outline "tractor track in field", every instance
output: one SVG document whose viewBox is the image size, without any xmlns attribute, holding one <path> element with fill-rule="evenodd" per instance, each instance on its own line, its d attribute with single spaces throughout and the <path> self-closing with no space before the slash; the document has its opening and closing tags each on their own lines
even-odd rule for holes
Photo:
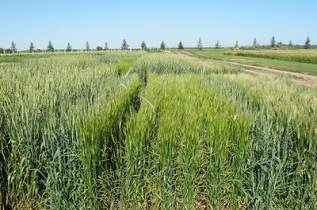
<svg viewBox="0 0 317 210">
<path fill-rule="evenodd" d="M 290 77 L 292 81 L 296 82 L 296 83 L 304 85 L 317 86 L 317 76 L 310 75 L 297 72 L 293 72 L 285 70 L 280 70 L 268 67 L 250 65 L 237 62 L 222 60 L 216 60 L 216 61 L 228 64 L 242 67 L 242 69 L 245 73 L 254 74 L 252 75 L 273 76 L 286 76 Z M 197 56 L 187 51 L 183 51 L 178 53 L 181 54 L 185 56 L 196 57 L 206 59 L 213 59 L 202 56 Z"/>
<path fill-rule="evenodd" d="M 228 64 L 240 66 L 244 68 L 243 70 L 248 73 L 252 73 L 260 75 L 264 75 L 281 76 L 289 76 L 293 78 L 291 79 L 298 83 L 303 84 L 317 86 L 317 76 L 314 76 L 306 74 L 294 72 L 278 70 L 276 69 L 266 67 L 262 67 L 244 64 L 235 62 L 227 61 L 223 61 L 223 62 Z"/>
</svg>

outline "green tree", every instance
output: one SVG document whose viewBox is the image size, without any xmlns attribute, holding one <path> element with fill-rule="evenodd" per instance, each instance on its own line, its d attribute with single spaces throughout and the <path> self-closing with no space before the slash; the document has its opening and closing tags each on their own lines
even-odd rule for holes
<svg viewBox="0 0 317 210">
<path fill-rule="evenodd" d="M 237 40 L 234 47 L 236 49 L 240 48 L 239 47 L 239 44 Z"/>
<path fill-rule="evenodd" d="M 276 40 L 274 35 L 271 40 L 271 47 L 274 48 L 276 47 Z"/>
<path fill-rule="evenodd" d="M 257 39 L 255 38 L 254 38 L 252 47 L 253 46 L 255 48 L 258 46 Z"/>
<path fill-rule="evenodd" d="M 96 49 L 98 51 L 102 51 L 104 49 L 100 46 L 97 46 Z"/>
<path fill-rule="evenodd" d="M 178 49 L 180 50 L 184 49 L 183 43 L 180 41 L 178 45 Z"/>
<path fill-rule="evenodd" d="M 5 53 L 8 54 L 14 53 L 13 52 L 11 48 L 7 48 L 6 50 L 5 48 Z"/>
<path fill-rule="evenodd" d="M 142 51 L 143 50 L 147 50 L 147 46 L 145 42 L 146 41 L 142 41 L 141 46 Z"/>
<path fill-rule="evenodd" d="M 160 49 L 163 50 L 165 50 L 166 49 L 166 45 L 164 41 L 162 41 L 160 45 Z"/>
<path fill-rule="evenodd" d="M 86 51 L 90 51 L 90 46 L 88 41 L 87 40 L 85 47 Z"/>
<path fill-rule="evenodd" d="M 310 37 L 307 37 L 306 41 L 305 42 L 304 48 L 306 49 L 310 49 L 311 47 L 311 42 Z"/>
<path fill-rule="evenodd" d="M 104 50 L 108 50 L 109 48 L 108 47 L 108 43 L 106 42 L 105 41 Z"/>
<path fill-rule="evenodd" d="M 34 52 L 35 47 L 34 46 L 33 42 L 30 43 L 29 51 L 30 53 Z"/>
<path fill-rule="evenodd" d="M 72 47 L 70 43 L 68 43 L 66 49 L 67 52 L 71 52 L 72 51 Z"/>
<path fill-rule="evenodd" d="M 123 41 L 121 47 L 122 50 L 128 50 L 129 48 L 129 46 L 126 40 L 127 39 L 123 39 Z"/>
<path fill-rule="evenodd" d="M 11 47 L 10 48 L 12 53 L 16 53 L 17 51 L 15 43 L 12 41 L 11 43 Z"/>
<path fill-rule="evenodd" d="M 221 47 L 220 44 L 220 42 L 218 40 L 215 45 L 215 48 L 218 49 Z"/>
<path fill-rule="evenodd" d="M 0 54 L 4 54 L 5 50 L 2 48 L 0 48 Z"/>
<path fill-rule="evenodd" d="M 277 42 L 277 47 L 279 48 L 283 46 L 283 43 L 281 42 Z"/>
<path fill-rule="evenodd" d="M 290 39 L 288 46 L 288 47 L 292 48 L 293 46 L 293 44 L 291 40 Z"/>
<path fill-rule="evenodd" d="M 198 49 L 201 50 L 203 49 L 203 43 L 201 38 L 199 38 L 197 46 Z"/>
<path fill-rule="evenodd" d="M 54 48 L 52 43 L 50 40 L 47 47 L 47 51 L 50 52 L 54 52 Z"/>
</svg>

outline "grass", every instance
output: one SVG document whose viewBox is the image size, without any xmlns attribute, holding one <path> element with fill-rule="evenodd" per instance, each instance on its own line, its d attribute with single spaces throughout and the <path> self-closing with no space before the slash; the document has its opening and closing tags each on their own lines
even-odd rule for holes
<svg viewBox="0 0 317 210">
<path fill-rule="evenodd" d="M 124 204 L 124 208 L 141 209 L 149 208 L 160 209 L 188 208 L 209 207 L 234 206 L 239 205 L 234 201 L 235 196 L 240 196 L 238 191 L 235 187 L 235 181 L 241 174 L 235 170 L 233 165 L 242 163 L 243 150 L 248 134 L 247 129 L 242 128 L 248 125 L 245 115 L 240 115 L 216 93 L 202 84 L 199 76 L 192 75 L 176 76 L 159 76 L 151 75 L 143 97 L 146 98 L 141 105 L 140 111 L 132 117 L 128 125 L 126 141 L 126 167 L 124 171 L 123 196 L 120 202 Z M 231 160 L 228 156 L 230 150 L 235 150 L 237 159 Z M 225 195 L 228 188 L 238 194 Z M 234 145 L 238 145 L 241 150 L 236 150 Z M 237 176 L 230 176 L 231 172 Z M 228 123 L 234 118 L 234 122 Z"/>
<path fill-rule="evenodd" d="M 120 59 L 117 54 L 99 56 L 76 55 L 72 56 L 33 60 L 12 65 L 0 65 L 1 79 L 1 107 L 5 128 L 1 130 L 1 136 L 8 136 L 11 149 L 4 162 L 5 170 L 11 179 L 6 179 L 7 188 L 3 191 L 9 204 L 16 208 L 34 208 L 77 209 L 84 194 L 80 189 L 81 171 L 79 131 L 78 126 L 79 118 L 90 110 L 92 105 L 96 104 L 101 99 L 106 100 L 113 95 L 123 81 L 117 76 L 116 71 L 108 61 L 113 58 Z"/>
<path fill-rule="evenodd" d="M 28 209 L 316 209 L 317 193 L 317 143 L 317 103 L 316 88 L 292 83 L 288 78 L 270 78 L 243 74 L 239 68 L 215 59 L 203 59 L 170 52 L 158 53 L 128 52 L 56 54 L 46 57 L 26 59 L 22 62 L 4 63 L 0 64 L 0 157 L 1 209 Z M 220 59 L 228 59 L 223 50 L 203 50 L 196 53 Z"/>
<path fill-rule="evenodd" d="M 229 53 L 225 53 L 229 50 L 221 49 L 207 49 L 201 50 L 193 49 L 189 49 L 185 51 L 189 51 L 195 57 L 203 59 L 211 59 L 215 60 L 228 61 L 244 64 L 252 65 L 256 66 L 273 68 L 275 69 L 287 71 L 303 73 L 313 75 L 317 75 L 317 65 L 315 64 L 297 62 L 281 60 L 272 59 L 268 58 L 254 57 L 250 57 L 235 55 Z"/>
<path fill-rule="evenodd" d="M 176 55 L 172 53 L 167 53 L 161 54 L 151 54 L 139 60 L 133 68 L 134 72 L 140 72 L 145 70 L 159 74 L 164 74 L 168 73 L 179 74 L 193 73 L 200 74 L 208 74 L 212 73 L 216 74 L 237 73 L 241 70 L 240 69 L 229 64 L 224 64 L 220 62 L 214 61 L 205 61 L 195 58 L 190 58 L 180 55 Z"/>
<path fill-rule="evenodd" d="M 98 102 L 98 106 L 93 109 L 91 113 L 84 117 L 80 129 L 80 145 L 81 157 L 83 168 L 83 176 L 85 192 L 93 197 L 87 197 L 87 201 L 82 204 L 88 208 L 98 208 L 99 206 L 97 201 L 99 195 L 97 182 L 100 176 L 112 177 L 115 175 L 111 172 L 116 170 L 120 165 L 120 146 L 122 139 L 122 128 L 124 125 L 128 112 L 138 109 L 138 95 L 140 87 L 139 79 L 135 78 L 125 87 L 109 102 L 109 98 L 102 99 Z M 107 183 L 111 185 L 107 187 L 106 191 L 110 191 L 113 186 L 113 183 Z M 104 185 L 109 180 L 100 180 Z"/>
<path fill-rule="evenodd" d="M 251 57 L 257 57 L 281 60 L 296 62 L 305 63 L 317 64 L 317 50 L 315 49 L 307 50 L 306 48 L 305 50 L 301 49 L 298 49 L 294 50 L 240 50 L 236 51 L 226 52 L 226 54 L 233 55 Z"/>
<path fill-rule="evenodd" d="M 282 80 L 266 80 L 243 75 L 224 78 L 211 78 L 212 84 L 218 88 L 225 95 L 241 110 L 252 113 L 253 117 L 253 122 L 250 132 L 251 150 L 249 154 L 250 166 L 252 170 L 248 171 L 248 178 L 250 193 L 253 208 L 261 208 L 269 207 L 270 209 L 295 207 L 299 207 L 307 209 L 315 208 L 316 191 L 315 180 L 307 177 L 315 177 L 316 173 L 315 169 L 316 165 L 315 161 L 316 157 L 315 153 L 316 147 L 315 139 L 317 135 L 316 130 L 316 94 L 314 89 L 299 87 Z"/>
</svg>

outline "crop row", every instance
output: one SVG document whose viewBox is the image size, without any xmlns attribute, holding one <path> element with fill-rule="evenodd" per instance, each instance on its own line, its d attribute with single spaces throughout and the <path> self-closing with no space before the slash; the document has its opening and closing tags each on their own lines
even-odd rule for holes
<svg viewBox="0 0 317 210">
<path fill-rule="evenodd" d="M 247 176 L 248 188 L 248 193 L 250 197 L 250 205 L 254 208 L 281 208 L 285 209 L 290 208 L 297 208 L 312 209 L 316 208 L 317 191 L 316 186 L 316 176 L 317 171 L 316 158 L 317 147 L 316 143 L 317 135 L 317 106 L 316 93 L 314 89 L 295 85 L 290 82 L 279 79 L 273 80 L 269 80 L 266 78 L 242 75 L 220 77 L 211 77 L 208 83 L 215 87 L 233 103 L 241 111 L 250 113 L 252 117 L 252 124 L 250 130 L 250 146 Z"/>
<path fill-rule="evenodd" d="M 117 76 L 117 68 L 114 64 L 128 57 L 116 55 L 93 56 L 87 55 L 78 55 L 80 56 L 54 57 L 27 60 L 20 63 L 10 63 L 0 65 L 1 76 L 0 81 L 0 130 L 1 146 L 0 167 L 1 197 L 0 206 L 22 209 L 35 208 L 70 209 L 78 209 L 83 203 L 85 196 L 85 184 L 83 180 L 83 162 L 81 156 L 80 125 L 81 119 L 99 104 L 112 99 L 123 90 L 129 89 L 129 78 L 124 79 Z"/>
</svg>

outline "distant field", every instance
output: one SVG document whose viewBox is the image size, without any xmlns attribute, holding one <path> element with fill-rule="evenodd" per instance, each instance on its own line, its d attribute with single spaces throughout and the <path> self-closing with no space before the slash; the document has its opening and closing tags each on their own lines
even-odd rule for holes
<svg viewBox="0 0 317 210">
<path fill-rule="evenodd" d="M 298 49 L 294 50 L 245 50 L 229 51 L 225 53 L 228 55 L 233 55 L 251 57 L 256 57 L 273 59 L 289 61 L 305 63 L 317 64 L 317 49 L 309 49 L 311 50 L 303 49 Z"/>
<path fill-rule="evenodd" d="M 197 57 L 207 59 L 213 59 L 227 61 L 238 62 L 244 64 L 274 68 L 276 69 L 294 72 L 299 72 L 313 75 L 317 75 L 317 64 L 309 63 L 295 62 L 297 61 L 281 60 L 268 58 L 253 56 L 248 57 L 247 55 L 243 56 L 237 53 L 242 52 L 240 53 L 247 52 L 245 53 L 252 52 L 251 50 L 230 51 L 223 49 L 205 49 L 201 50 L 195 49 L 188 49 L 186 51 Z M 317 50 L 298 50 L 301 54 L 305 52 L 307 54 L 312 51 L 316 54 Z M 262 52 L 260 53 L 272 52 L 269 50 L 260 50 L 255 52 Z M 293 53 L 297 52 L 295 49 Z M 291 51 L 290 49 L 286 51 Z"/>
<path fill-rule="evenodd" d="M 303 86 L 283 77 L 267 77 L 244 74 L 238 67 L 220 61 L 229 57 L 222 50 L 192 51 L 200 55 L 219 59 L 205 59 L 167 52 L 157 53 L 129 52 L 120 51 L 99 53 L 55 54 L 43 57 L 35 55 L 1 63 L 0 71 L 0 209 L 178 209 L 317 209 L 317 92 L 315 87 Z"/>
</svg>

